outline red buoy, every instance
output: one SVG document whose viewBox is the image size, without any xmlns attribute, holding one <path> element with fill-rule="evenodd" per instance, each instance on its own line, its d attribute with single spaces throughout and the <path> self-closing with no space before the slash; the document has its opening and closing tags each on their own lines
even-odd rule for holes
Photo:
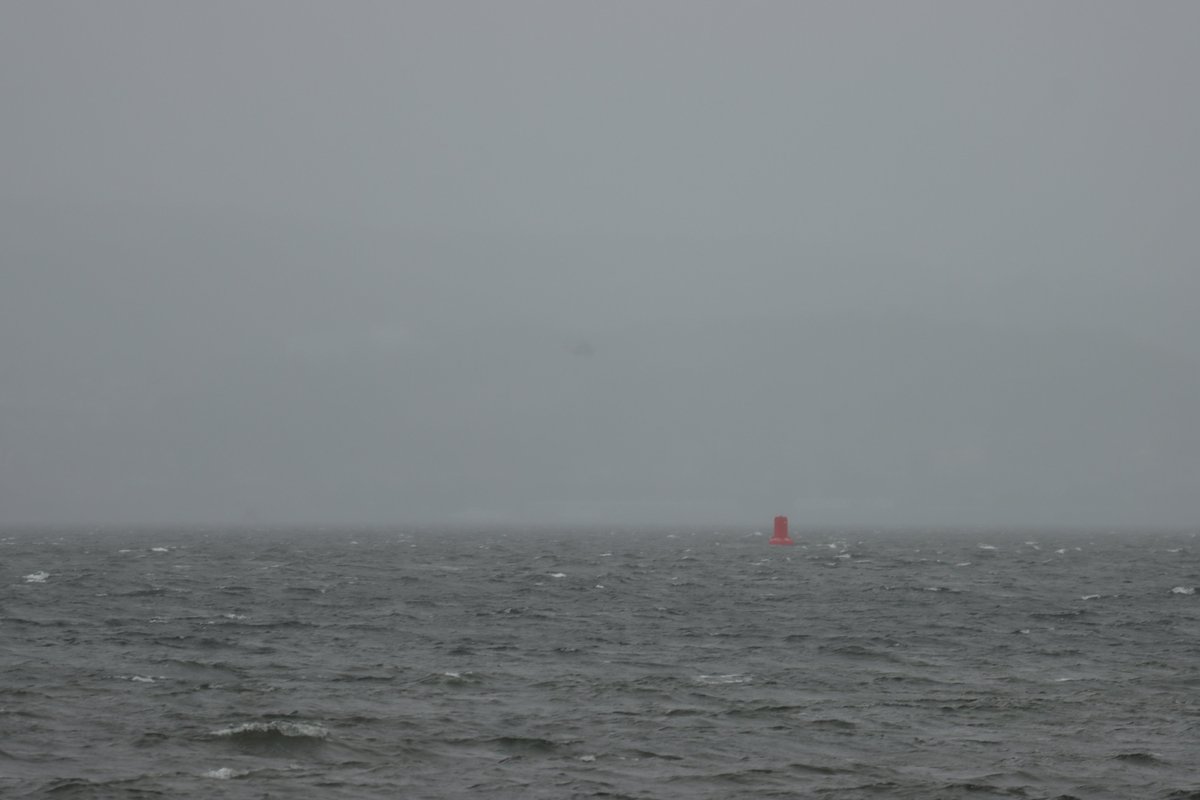
<svg viewBox="0 0 1200 800">
<path fill-rule="evenodd" d="M 770 539 L 769 544 L 776 545 L 793 545 L 794 543 L 788 534 L 788 520 L 786 516 L 776 516 L 774 519 L 774 530 L 773 537 Z"/>
</svg>

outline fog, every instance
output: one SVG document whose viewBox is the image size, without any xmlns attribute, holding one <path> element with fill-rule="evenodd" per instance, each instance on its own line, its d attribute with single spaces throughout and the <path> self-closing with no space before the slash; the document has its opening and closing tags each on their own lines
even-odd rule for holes
<svg viewBox="0 0 1200 800">
<path fill-rule="evenodd" d="M 0 12 L 0 524 L 759 524 L 782 512 L 798 526 L 1194 526 L 1200 514 L 1200 200 L 1197 3 L 390 2 L 111 2 L 9 2 Z"/>
</svg>

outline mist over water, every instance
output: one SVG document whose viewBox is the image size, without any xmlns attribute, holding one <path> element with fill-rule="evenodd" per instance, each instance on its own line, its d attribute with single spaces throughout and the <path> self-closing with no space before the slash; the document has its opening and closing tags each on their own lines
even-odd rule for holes
<svg viewBox="0 0 1200 800">
<path fill-rule="evenodd" d="M 118 4 L 13 4 L 0 11 L 0 94 L 6 121 L 0 166 L 0 524 L 331 524 L 456 523 L 631 524 L 756 520 L 781 512 L 812 525 L 1180 526 L 1195 523 L 1200 475 L 1196 231 L 1200 107 L 1187 80 L 1199 67 L 1189 33 L 1200 20 L 1192 4 L 1008 6 L 672 3 L 585 8 L 541 4 L 465 5 L 205 4 L 187 8 Z"/>
</svg>

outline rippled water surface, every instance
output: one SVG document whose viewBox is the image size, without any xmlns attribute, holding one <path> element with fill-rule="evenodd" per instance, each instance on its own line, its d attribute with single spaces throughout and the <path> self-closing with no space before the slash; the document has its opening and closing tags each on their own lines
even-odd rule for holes
<svg viewBox="0 0 1200 800">
<path fill-rule="evenodd" d="M 82 533 L 9 531 L 0 535 L 0 797 L 442 798 L 459 797 L 1200 798 L 1200 540 L 1189 534 L 811 534 L 785 549 L 747 531 L 284 532 L 151 531 Z"/>
</svg>

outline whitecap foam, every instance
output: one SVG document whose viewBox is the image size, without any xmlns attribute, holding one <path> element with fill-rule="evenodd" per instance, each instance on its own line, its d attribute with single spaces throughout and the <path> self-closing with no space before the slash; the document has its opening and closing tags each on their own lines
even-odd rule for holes
<svg viewBox="0 0 1200 800">
<path fill-rule="evenodd" d="M 560 573 L 553 573 L 549 574 L 549 578 L 550 577 L 558 579 L 565 578 L 567 574 L 559 572 Z"/>
<path fill-rule="evenodd" d="M 169 552 L 169 548 L 165 547 L 154 547 L 150 548 L 151 553 L 152 552 L 162 553 Z"/>
<path fill-rule="evenodd" d="M 287 737 L 322 739 L 328 738 L 329 734 L 327 730 L 318 725 L 306 723 L 272 721 L 270 722 L 252 722 L 213 731 L 211 735 L 218 737 L 235 737 L 247 734 L 276 734 Z"/>
<path fill-rule="evenodd" d="M 221 780 L 227 780 L 233 778 L 240 777 L 250 773 L 247 771 L 237 771 L 227 767 L 223 767 L 203 772 L 203 777 Z"/>
<path fill-rule="evenodd" d="M 474 672 L 467 670 L 448 670 L 444 671 L 431 673 L 421 680 L 422 683 L 428 683 L 459 686 L 479 682 L 479 678 Z"/>
<path fill-rule="evenodd" d="M 698 675 L 695 679 L 697 683 L 706 684 L 737 684 L 749 682 L 751 678 L 749 675 L 741 674 L 717 674 L 713 675 Z"/>
<path fill-rule="evenodd" d="M 1171 592 L 1175 594 L 1188 595 L 1194 595 L 1196 590 L 1195 587 L 1176 586 L 1172 588 Z"/>
<path fill-rule="evenodd" d="M 49 573 L 43 571 L 39 571 L 23 576 L 26 583 L 43 583 L 50 577 Z"/>
</svg>

